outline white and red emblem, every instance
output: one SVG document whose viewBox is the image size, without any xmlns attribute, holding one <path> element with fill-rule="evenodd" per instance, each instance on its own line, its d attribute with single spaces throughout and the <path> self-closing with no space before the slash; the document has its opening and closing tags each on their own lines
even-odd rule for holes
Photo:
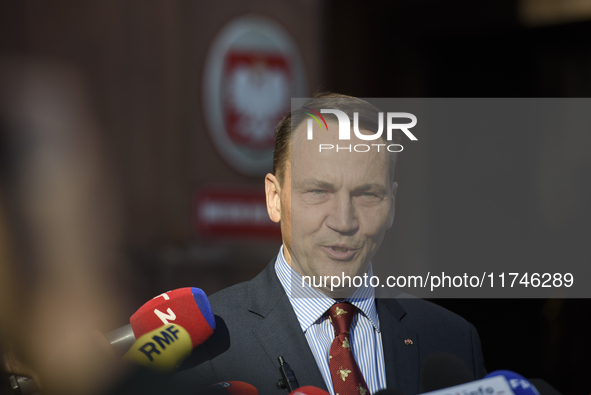
<svg viewBox="0 0 591 395">
<path fill-rule="evenodd" d="M 224 159 L 236 170 L 242 173 L 254 176 L 263 174 L 271 170 L 274 141 L 274 129 L 279 119 L 290 110 L 290 98 L 296 96 L 304 96 L 305 88 L 303 73 L 300 58 L 295 46 L 286 31 L 268 18 L 248 16 L 239 18 L 229 23 L 216 37 L 209 53 L 205 66 L 203 99 L 208 129 L 216 146 Z"/>
<path fill-rule="evenodd" d="M 228 53 L 226 60 L 225 73 L 227 77 L 224 82 L 224 101 L 225 125 L 231 140 L 238 144 L 254 149 L 264 150 L 274 146 L 274 129 L 280 117 L 290 110 L 289 106 L 292 82 L 288 62 L 284 57 L 273 54 L 240 52 Z"/>
</svg>

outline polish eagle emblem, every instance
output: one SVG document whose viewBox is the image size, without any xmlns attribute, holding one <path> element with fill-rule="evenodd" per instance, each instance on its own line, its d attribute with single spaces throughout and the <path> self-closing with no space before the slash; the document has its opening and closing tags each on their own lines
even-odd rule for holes
<svg viewBox="0 0 591 395">
<path fill-rule="evenodd" d="M 291 84 L 288 63 L 281 55 L 260 53 L 246 53 L 236 52 L 228 54 L 226 62 L 226 77 L 224 89 L 224 99 L 225 121 L 229 136 L 236 143 L 254 149 L 266 149 L 274 145 L 274 129 L 278 121 L 290 108 L 290 100 Z"/>
</svg>

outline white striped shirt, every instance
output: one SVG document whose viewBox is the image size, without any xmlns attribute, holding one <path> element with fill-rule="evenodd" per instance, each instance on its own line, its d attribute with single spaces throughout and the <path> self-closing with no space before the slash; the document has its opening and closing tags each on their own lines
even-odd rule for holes
<svg viewBox="0 0 591 395">
<path fill-rule="evenodd" d="M 285 260 L 282 245 L 275 264 L 275 270 L 280 281 L 287 294 L 316 361 L 329 392 L 334 395 L 334 391 L 329 368 L 329 357 L 330 349 L 334 336 L 334 329 L 325 313 L 336 301 L 314 288 L 307 285 L 302 288 L 302 278 Z M 348 301 L 357 307 L 357 313 L 352 321 L 350 342 L 354 357 L 368 386 L 370 393 L 374 393 L 386 387 L 385 369 L 381 334 L 375 302 L 375 295 L 374 290 L 371 286 L 365 287 L 361 286 L 349 297 L 338 301 Z M 371 263 L 367 275 L 372 276 Z M 294 288 L 290 287 L 294 280 Z"/>
</svg>

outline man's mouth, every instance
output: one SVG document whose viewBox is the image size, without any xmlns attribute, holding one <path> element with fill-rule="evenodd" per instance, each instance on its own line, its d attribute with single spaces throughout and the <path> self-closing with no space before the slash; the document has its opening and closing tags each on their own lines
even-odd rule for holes
<svg viewBox="0 0 591 395">
<path fill-rule="evenodd" d="M 345 260 L 349 259 L 354 256 L 358 249 L 355 249 L 343 246 L 324 246 L 323 248 L 329 256 L 334 259 L 341 260 Z"/>
<path fill-rule="evenodd" d="M 349 251 L 349 249 L 344 247 L 330 247 L 334 250 L 338 252 L 345 252 Z"/>
</svg>

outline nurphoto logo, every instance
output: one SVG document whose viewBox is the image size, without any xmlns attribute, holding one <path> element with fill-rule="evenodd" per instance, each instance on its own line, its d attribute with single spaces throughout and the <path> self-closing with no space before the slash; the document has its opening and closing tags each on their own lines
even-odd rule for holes
<svg viewBox="0 0 591 395">
<path fill-rule="evenodd" d="M 321 109 L 319 112 L 307 107 L 303 108 L 310 111 L 304 113 L 312 117 L 307 120 L 307 140 L 313 140 L 313 123 L 315 120 L 322 130 L 328 131 L 328 125 L 322 114 L 333 114 L 337 117 L 339 128 L 339 140 L 351 140 L 351 124 L 349 116 L 344 111 L 333 109 Z M 388 112 L 386 115 L 386 141 L 392 141 L 393 130 L 401 130 L 412 142 L 418 140 L 409 130 L 417 124 L 417 119 L 415 115 L 405 112 Z M 319 152 L 336 149 L 336 152 L 342 151 L 369 152 L 374 146 L 379 153 L 381 147 L 385 147 L 389 152 L 401 152 L 404 147 L 400 144 L 368 144 L 344 145 L 344 146 L 329 144 L 319 144 Z M 359 119 L 358 112 L 353 112 L 353 131 L 356 137 L 365 141 L 372 141 L 381 138 L 384 131 L 384 112 L 378 112 L 378 130 L 373 134 L 362 134 L 359 129 Z M 395 123 L 394 120 L 402 118 L 409 119 L 410 123 Z"/>
</svg>

